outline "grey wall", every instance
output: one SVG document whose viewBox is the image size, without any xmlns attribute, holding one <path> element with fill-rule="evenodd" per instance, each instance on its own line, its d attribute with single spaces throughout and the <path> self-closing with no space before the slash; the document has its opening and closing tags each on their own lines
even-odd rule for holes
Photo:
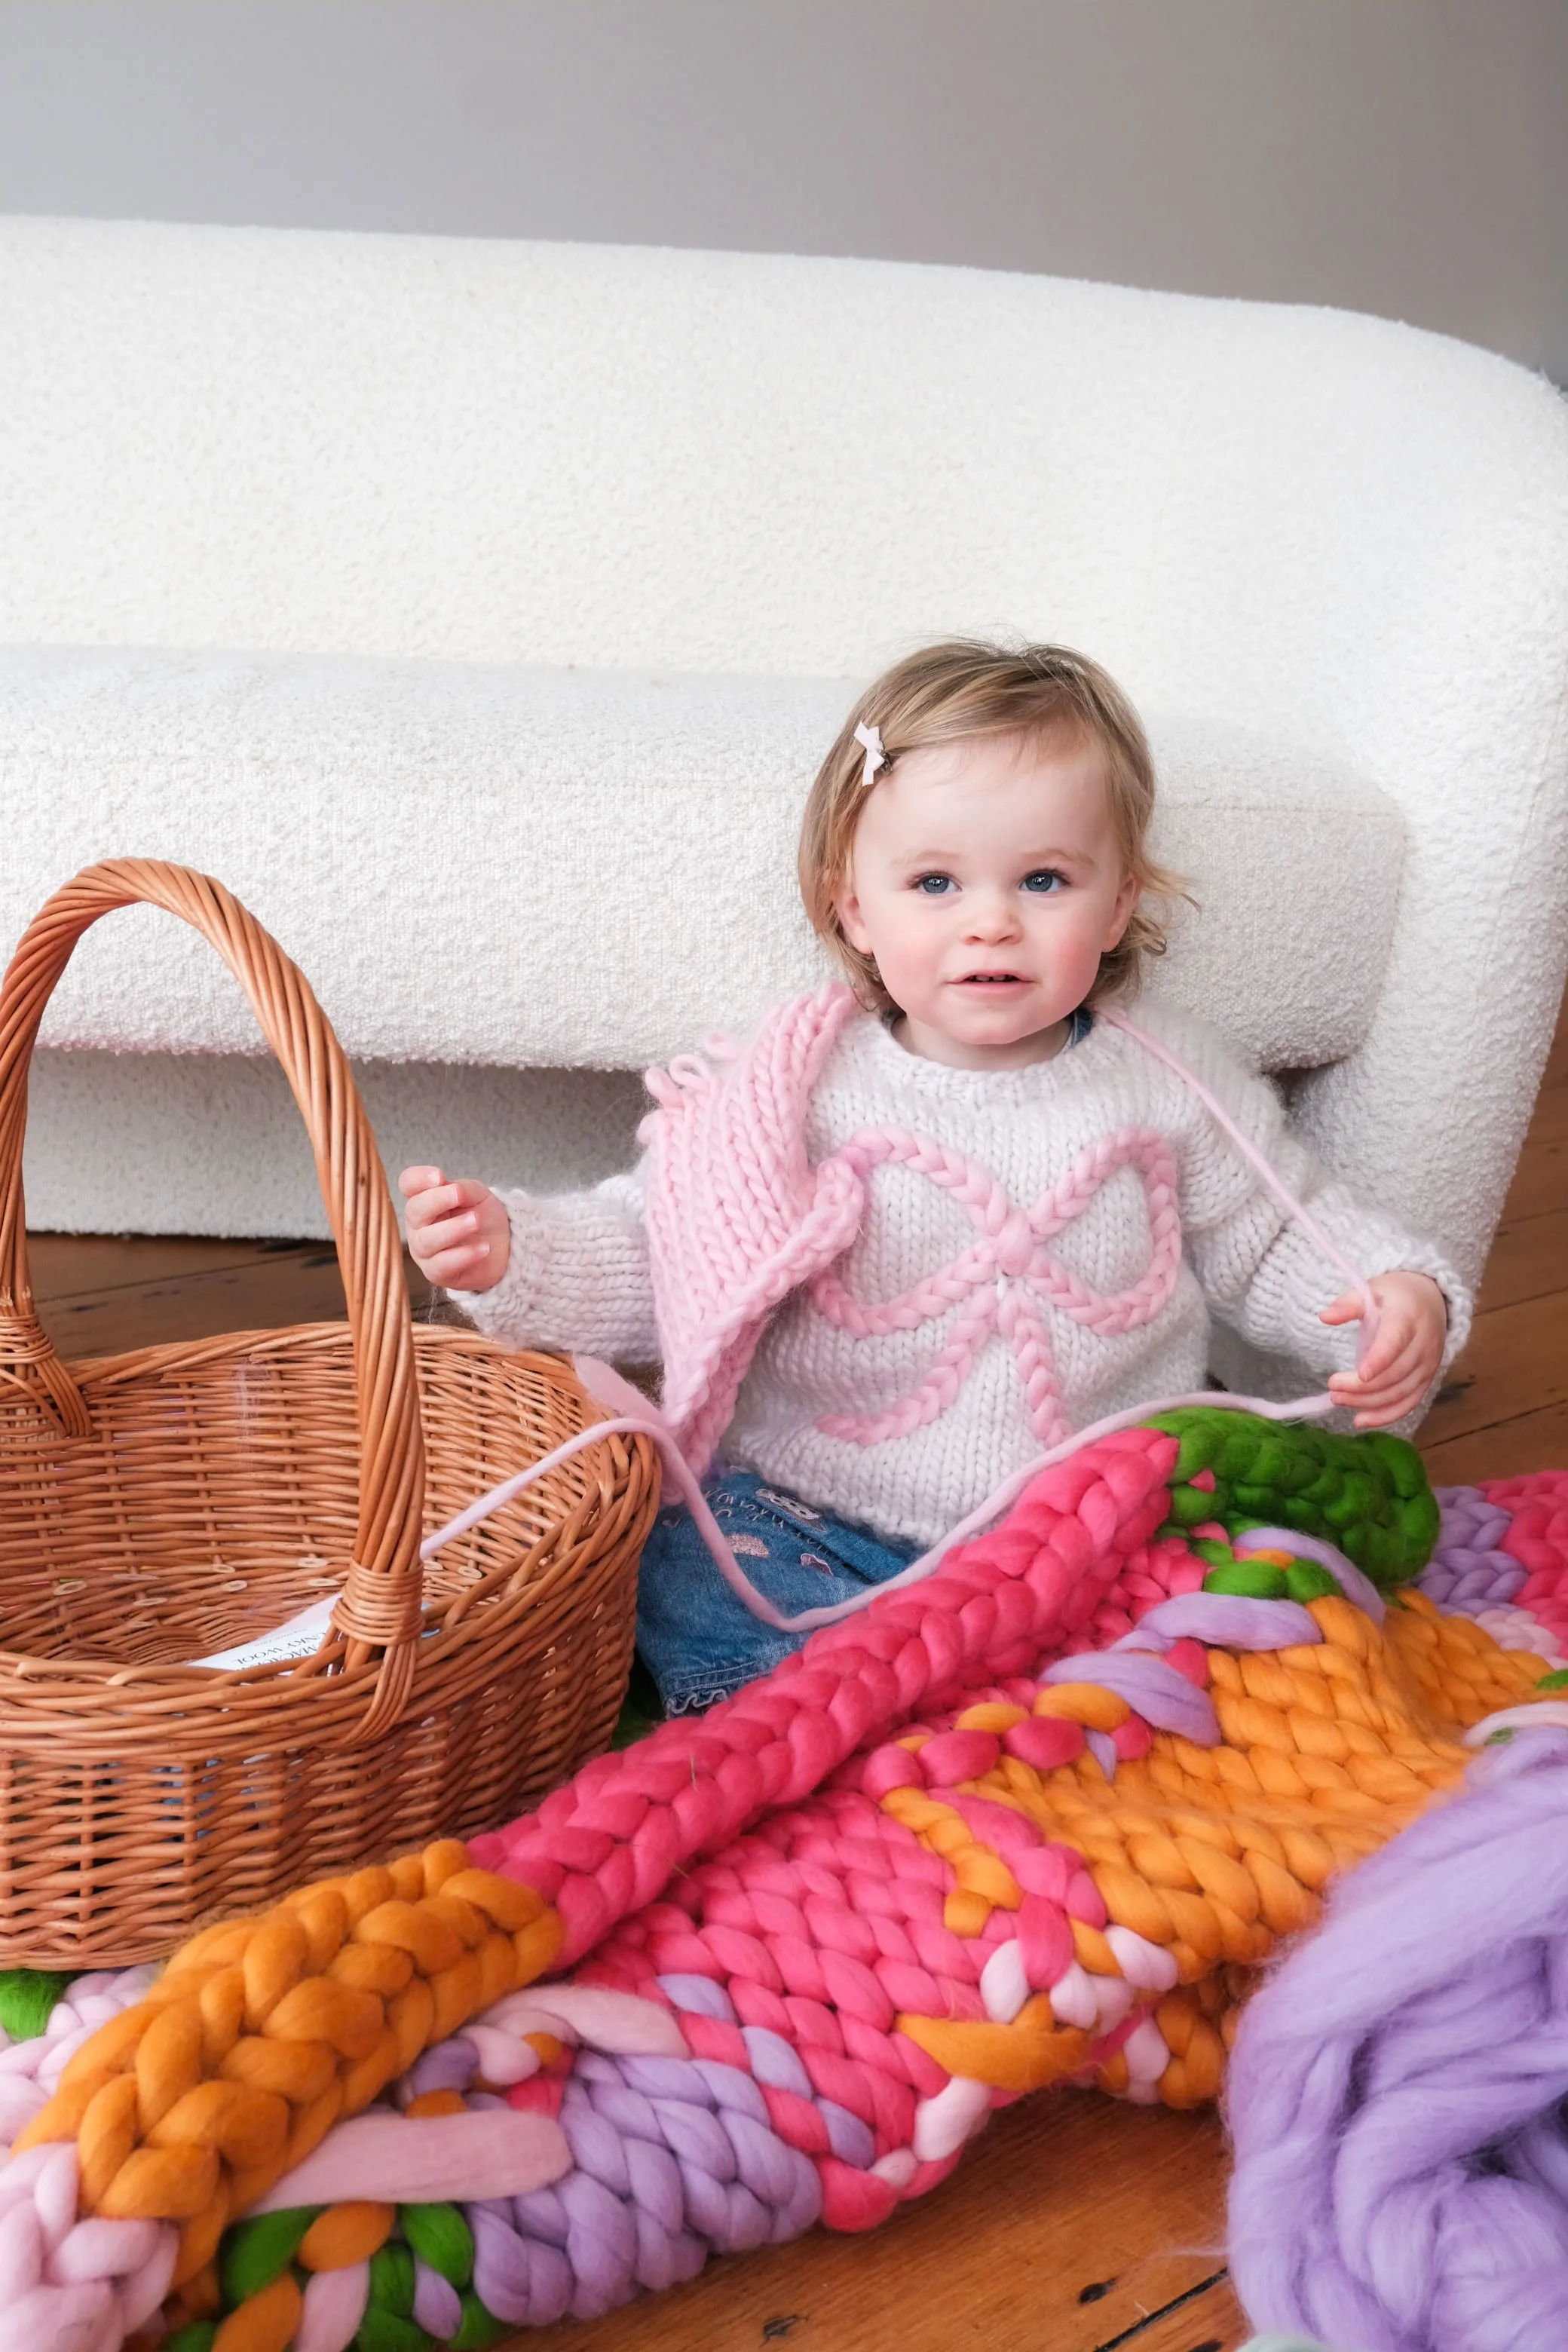
<svg viewBox="0 0 1568 2352">
<path fill-rule="evenodd" d="M 1568 0 L 0 0 L 0 209 L 854 253 L 1085 275 L 1185 290 L 1351 305 L 1463 335 L 1568 379 Z"/>
</svg>

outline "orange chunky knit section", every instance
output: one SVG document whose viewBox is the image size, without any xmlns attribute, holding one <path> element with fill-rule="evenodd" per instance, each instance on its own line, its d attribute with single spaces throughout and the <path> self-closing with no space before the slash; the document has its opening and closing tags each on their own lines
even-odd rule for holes
<svg viewBox="0 0 1568 2352">
<path fill-rule="evenodd" d="M 66 2065 L 58 2092 L 19 2137 L 16 2147 L 75 2138 L 79 2152 L 81 2212 L 119 2220 L 168 2220 L 183 2226 L 174 2284 L 192 2279 L 210 2262 L 225 2227 L 305 2158 L 337 2121 L 363 2110 L 426 2048 L 549 1968 L 564 1940 L 562 1921 L 530 1887 L 470 1865 L 467 1846 L 452 1838 L 389 1864 L 304 1887 L 268 1914 L 208 1928 L 180 1951 L 145 1999 L 104 2026 Z M 346 2229 L 369 2238 L 378 2209 L 366 2207 Z"/>
<path fill-rule="evenodd" d="M 1103 1926 L 1077 1916 L 1069 1921 L 1076 1961 L 1091 1980 L 1124 1974 L 1110 1929 L 1122 1928 L 1169 1955 L 1178 1981 L 1157 2000 L 1141 1991 L 1132 2014 L 1152 2014 L 1172 2054 L 1155 2087 L 1164 2104 L 1190 2107 L 1216 2095 L 1237 2007 L 1279 1939 L 1314 1924 L 1327 1882 L 1384 1844 L 1441 1792 L 1458 1784 L 1469 1758 L 1461 1733 L 1488 1716 L 1531 1697 L 1543 1671 L 1538 1655 L 1504 1650 L 1470 1618 L 1440 1615 L 1425 1595 L 1406 1589 L 1390 1604 L 1383 1628 L 1342 1597 L 1310 1605 L 1323 1642 L 1265 1653 L 1209 1652 L 1210 1691 L 1224 1738 L 1214 1748 L 1161 1731 L 1143 1756 L 1121 1761 L 1111 1781 L 1090 1754 L 1042 1772 L 1010 1754 L 952 1793 L 984 1799 L 1026 1815 L 1053 1843 L 1080 1854 L 1104 1911 Z M 1092 2036 L 1053 2017 L 1049 1998 L 1039 1995 L 1010 2023 L 937 2021 L 901 2013 L 896 2025 L 949 2072 L 1008 2090 L 1030 2089 L 1080 2070 Z M 957 1885 L 946 1899 L 944 1925 L 961 1937 L 983 1936 L 994 1906 L 1019 1911 L 1026 1897 L 1005 1861 L 972 1830 L 956 1805 L 923 1790 L 894 1787 L 880 1806 L 950 1866 Z M 1111 1733 L 1128 1719 L 1126 1702 L 1089 1682 L 1047 1686 L 1034 1710 Z M 956 1716 L 952 1729 L 1005 1734 L 1027 1714 L 1024 1706 L 986 1701 Z M 1119 2049 L 1093 2071 L 1101 2088 L 1126 2093 L 1128 2066 Z M 917 1751 L 932 1734 L 912 1733 L 898 1744 Z"/>
</svg>

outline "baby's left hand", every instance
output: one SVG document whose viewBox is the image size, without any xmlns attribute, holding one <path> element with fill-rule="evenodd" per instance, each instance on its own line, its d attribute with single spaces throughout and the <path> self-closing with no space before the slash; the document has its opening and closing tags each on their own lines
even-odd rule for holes
<svg viewBox="0 0 1568 2352">
<path fill-rule="evenodd" d="M 1447 1304 L 1440 1287 L 1428 1276 L 1398 1270 L 1373 1278 L 1368 1286 L 1379 1309 L 1375 1337 L 1364 1365 L 1357 1372 L 1334 1374 L 1328 1384 L 1335 1403 L 1353 1411 L 1357 1429 L 1375 1429 L 1397 1421 L 1419 1402 L 1440 1365 L 1447 1328 Z M 1363 1306 L 1359 1292 L 1348 1291 L 1321 1311 L 1321 1319 L 1331 1326 L 1361 1319 Z"/>
</svg>

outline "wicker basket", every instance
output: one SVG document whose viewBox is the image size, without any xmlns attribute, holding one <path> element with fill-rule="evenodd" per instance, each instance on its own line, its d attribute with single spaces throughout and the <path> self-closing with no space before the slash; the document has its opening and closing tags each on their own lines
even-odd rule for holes
<svg viewBox="0 0 1568 2352">
<path fill-rule="evenodd" d="M 613 1437 L 587 1449 L 442 1552 L 421 1577 L 421 1532 L 599 1416 L 559 1360 L 510 1353 L 466 1330 L 411 1328 L 396 1223 L 372 1136 L 341 1048 L 300 971 L 222 886 L 186 868 L 120 860 L 89 868 L 53 898 L 22 940 L 0 993 L 0 1966 L 86 1967 L 161 1957 L 212 1915 L 268 1905 L 304 1880 L 506 1818 L 607 1743 L 631 1663 L 637 1555 L 658 1504 L 658 1464 L 647 1441 Z M 63 1365 L 37 1322 L 27 1276 L 21 1173 L 29 1060 L 43 1009 L 81 932 L 102 913 L 140 900 L 181 915 L 220 952 L 245 987 L 304 1114 L 342 1264 L 350 1321 L 251 1333 Z M 327 1591 L 337 1592 L 332 1637 L 308 1661 L 230 1673 L 188 1663 L 273 1629 Z"/>
</svg>

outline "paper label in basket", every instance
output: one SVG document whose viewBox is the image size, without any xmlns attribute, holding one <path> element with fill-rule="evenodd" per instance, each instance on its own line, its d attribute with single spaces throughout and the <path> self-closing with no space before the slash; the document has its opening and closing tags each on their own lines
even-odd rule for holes
<svg viewBox="0 0 1568 2352">
<path fill-rule="evenodd" d="M 271 1631 L 237 1646 L 188 1663 L 216 1670 L 237 1670 L 313 1655 L 330 1630 L 330 1616 L 337 1596 L 331 1593 Z"/>
</svg>

